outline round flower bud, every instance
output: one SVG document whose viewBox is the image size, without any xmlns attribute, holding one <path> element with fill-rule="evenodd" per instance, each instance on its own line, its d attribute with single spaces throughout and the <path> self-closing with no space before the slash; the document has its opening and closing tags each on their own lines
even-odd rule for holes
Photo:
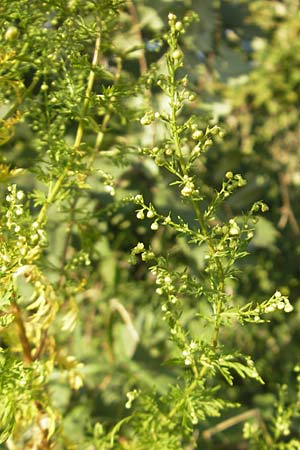
<svg viewBox="0 0 300 450">
<path fill-rule="evenodd" d="M 169 13 L 168 16 L 168 20 L 171 21 L 172 21 L 176 19 L 176 15 L 172 13 Z"/>
<path fill-rule="evenodd" d="M 196 97 L 196 95 L 195 94 L 191 94 L 188 96 L 188 100 L 192 102 L 193 101 L 195 101 Z"/>
<path fill-rule="evenodd" d="M 178 49 L 176 50 L 172 53 L 172 58 L 175 60 L 180 60 L 182 57 L 182 52 Z"/>
<path fill-rule="evenodd" d="M 48 89 L 48 85 L 45 83 L 44 82 L 41 86 L 41 90 L 42 92 L 46 92 Z"/>
<path fill-rule="evenodd" d="M 144 219 L 145 215 L 144 217 L 144 213 L 141 209 L 141 211 L 138 211 L 138 213 L 136 215 L 137 218 L 141 220 Z"/>
<path fill-rule="evenodd" d="M 153 218 L 154 216 L 154 212 L 151 210 L 150 209 L 147 213 L 147 218 Z"/>
<path fill-rule="evenodd" d="M 293 311 L 293 306 L 289 303 L 288 302 L 285 306 L 284 310 L 287 314 L 288 313 Z"/>
<path fill-rule="evenodd" d="M 240 231 L 240 229 L 237 224 L 234 224 L 230 227 L 229 232 L 231 236 L 238 235 Z"/>
<path fill-rule="evenodd" d="M 201 130 L 195 130 L 192 135 L 192 139 L 194 140 L 198 140 L 202 138 L 203 136 L 203 131 Z"/>
<path fill-rule="evenodd" d="M 140 120 L 141 125 L 150 125 L 153 121 L 154 118 L 153 113 L 146 113 Z"/>
<path fill-rule="evenodd" d="M 144 249 L 144 244 L 141 242 L 140 242 L 136 245 L 135 249 L 136 253 L 139 253 L 143 251 Z"/>
<path fill-rule="evenodd" d="M 175 23 L 175 28 L 177 31 L 181 31 L 183 30 L 183 26 L 182 22 L 178 21 Z"/>
<path fill-rule="evenodd" d="M 14 26 L 9 26 L 5 33 L 5 35 L 4 37 L 6 41 L 12 41 L 16 39 L 19 33 L 18 28 Z"/>
</svg>

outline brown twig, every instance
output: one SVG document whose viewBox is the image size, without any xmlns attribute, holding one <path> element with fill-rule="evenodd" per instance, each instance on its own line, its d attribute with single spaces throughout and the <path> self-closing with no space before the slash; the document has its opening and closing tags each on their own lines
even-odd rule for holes
<svg viewBox="0 0 300 450">
<path fill-rule="evenodd" d="M 29 341 L 26 332 L 25 326 L 23 320 L 21 310 L 15 299 L 11 305 L 13 314 L 14 314 L 15 318 L 18 328 L 21 345 L 23 350 L 24 358 L 24 362 L 28 364 L 32 362 L 33 360 L 31 353 L 31 349 Z"/>
<path fill-rule="evenodd" d="M 278 223 L 278 227 L 282 229 L 286 226 L 288 222 L 290 223 L 292 230 L 295 235 L 300 235 L 300 229 L 296 219 L 291 205 L 288 187 L 289 185 L 288 175 L 285 173 L 282 174 L 280 174 L 280 183 L 281 193 L 283 204 L 281 208 L 281 215 L 280 219 Z"/>
<path fill-rule="evenodd" d="M 26 330 L 22 316 L 21 310 L 15 299 L 15 301 L 13 301 L 11 306 L 18 328 L 21 345 L 23 350 L 23 354 L 24 362 L 28 364 L 32 363 L 36 359 L 37 359 L 42 349 L 37 353 L 33 357 L 31 353 L 31 349 L 29 340 L 27 336 Z M 41 450 L 46 450 L 50 449 L 50 444 L 48 441 L 48 436 L 47 429 L 43 429 L 39 424 L 42 434 Z M 35 404 L 41 415 L 44 413 L 43 408 L 40 402 L 36 401 Z"/>
<path fill-rule="evenodd" d="M 135 6 L 133 0 L 128 1 L 128 8 L 135 31 L 136 29 L 136 34 L 140 43 L 142 50 L 140 55 L 138 59 L 140 68 L 140 72 L 142 76 L 143 75 L 147 72 L 147 63 L 145 55 L 143 48 L 143 38 L 142 36 L 140 24 Z"/>
<path fill-rule="evenodd" d="M 46 329 L 42 331 L 41 339 L 39 345 L 34 354 L 32 357 L 32 360 L 34 361 L 38 359 L 39 359 L 44 349 L 46 342 L 48 334 Z"/>
<path fill-rule="evenodd" d="M 221 422 L 215 426 L 208 429 L 203 432 L 202 435 L 203 439 L 208 440 L 210 440 L 212 436 L 213 435 L 226 430 L 227 429 L 238 424 L 238 423 L 243 422 L 250 418 L 255 418 L 260 419 L 260 414 L 259 410 L 255 409 L 253 409 L 237 415 Z"/>
<path fill-rule="evenodd" d="M 202 436 L 204 440 L 209 441 L 213 435 L 224 431 L 229 428 L 236 425 L 249 419 L 254 418 L 258 421 L 260 425 L 263 430 L 264 434 L 267 444 L 271 446 L 273 445 L 273 441 L 267 430 L 265 425 L 262 419 L 260 411 L 257 409 L 251 409 L 221 422 L 215 426 L 208 429 L 203 432 Z"/>
</svg>

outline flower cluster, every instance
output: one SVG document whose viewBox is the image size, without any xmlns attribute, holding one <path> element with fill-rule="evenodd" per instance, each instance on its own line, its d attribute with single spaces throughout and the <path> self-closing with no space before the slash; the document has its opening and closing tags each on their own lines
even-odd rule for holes
<svg viewBox="0 0 300 450">
<path fill-rule="evenodd" d="M 277 310 L 282 311 L 288 313 L 293 311 L 293 307 L 290 302 L 288 298 L 281 293 L 281 292 L 277 290 L 273 295 L 268 302 L 265 307 L 265 312 L 267 313 L 271 313 Z"/>
<path fill-rule="evenodd" d="M 132 404 L 134 400 L 136 400 L 140 394 L 140 391 L 139 391 L 135 389 L 126 393 L 127 399 L 128 399 L 125 405 L 126 408 L 129 409 L 132 407 Z"/>
<path fill-rule="evenodd" d="M 6 196 L 7 208 L 5 213 L 7 233 L 7 239 L 0 244 L 0 251 L 1 273 L 8 274 L 12 268 L 16 269 L 21 267 L 25 264 L 30 263 L 37 257 L 41 249 L 47 242 L 46 236 L 44 231 L 37 221 L 32 221 L 25 203 L 25 195 L 22 190 L 18 190 L 16 184 L 7 187 L 8 192 Z"/>
<path fill-rule="evenodd" d="M 9 207 L 5 215 L 7 220 L 7 228 L 11 230 L 12 228 L 16 232 L 20 232 L 20 227 L 17 222 L 19 222 L 18 218 L 24 214 L 24 204 L 23 206 L 24 192 L 21 190 L 17 190 L 17 186 L 14 184 L 7 187 L 8 193 L 6 196 L 6 200 L 9 205 Z"/>
<path fill-rule="evenodd" d="M 184 362 L 187 366 L 192 364 L 193 358 L 193 354 L 198 349 L 198 345 L 197 344 L 193 339 L 186 347 L 182 352 L 182 356 L 184 357 Z"/>
</svg>

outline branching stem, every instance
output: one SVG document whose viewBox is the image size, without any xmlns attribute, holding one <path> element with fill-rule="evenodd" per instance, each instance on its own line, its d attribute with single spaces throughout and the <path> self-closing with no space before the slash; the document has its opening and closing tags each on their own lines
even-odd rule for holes
<svg viewBox="0 0 300 450">
<path fill-rule="evenodd" d="M 84 131 L 84 123 L 86 114 L 88 110 L 89 105 L 94 82 L 95 78 L 95 68 L 98 63 L 99 58 L 100 54 L 101 40 L 101 30 L 99 24 L 99 28 L 95 44 L 94 55 L 93 54 L 92 66 L 89 74 L 81 115 L 77 129 L 75 140 L 73 146 L 73 151 L 75 156 L 78 152 L 82 139 Z M 38 225 L 40 226 L 44 223 L 47 211 L 50 205 L 55 201 L 58 194 L 67 176 L 69 169 L 70 168 L 66 167 L 59 178 L 56 181 L 52 188 L 50 185 L 47 198 L 45 203 L 40 211 L 37 221 Z"/>
<path fill-rule="evenodd" d="M 169 65 L 170 76 L 171 80 L 170 96 L 171 116 L 170 126 L 171 128 L 171 133 L 174 142 L 176 155 L 178 159 L 181 171 L 183 176 L 188 176 L 188 169 L 181 148 L 179 132 L 179 127 L 177 121 L 177 109 L 178 94 L 176 89 L 175 70 Z M 218 340 L 220 328 L 220 316 L 222 312 L 224 289 L 225 291 L 225 283 L 223 267 L 220 258 L 215 258 L 218 272 L 219 283 L 218 286 L 218 295 L 214 310 L 215 318 L 215 329 L 213 335 L 212 344 L 215 348 L 218 344 Z M 193 199 L 192 204 L 202 233 L 206 238 L 209 249 L 213 256 L 216 252 L 215 245 L 210 236 L 204 219 L 200 209 L 198 201 Z"/>
</svg>

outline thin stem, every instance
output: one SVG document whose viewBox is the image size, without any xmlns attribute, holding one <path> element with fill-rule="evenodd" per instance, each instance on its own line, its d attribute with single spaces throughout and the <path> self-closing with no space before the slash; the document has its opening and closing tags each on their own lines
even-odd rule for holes
<svg viewBox="0 0 300 450">
<path fill-rule="evenodd" d="M 86 92 L 82 110 L 81 117 L 77 131 L 73 148 L 75 152 L 78 150 L 82 140 L 84 129 L 84 118 L 88 110 L 91 95 L 94 83 L 95 77 L 95 68 L 98 64 L 99 59 L 100 55 L 101 34 L 100 29 L 96 39 L 94 53 L 92 63 L 92 68 L 89 74 Z"/>
<path fill-rule="evenodd" d="M 260 416 L 260 411 L 257 409 L 252 409 L 248 411 L 246 411 L 235 416 L 225 420 L 221 422 L 215 426 L 210 428 L 206 430 L 202 433 L 203 439 L 208 440 L 210 440 L 212 436 L 213 435 L 220 432 L 224 431 L 229 428 L 247 420 L 251 418 L 255 418 L 259 420 L 260 420 L 261 414 Z"/>
<path fill-rule="evenodd" d="M 171 130 L 172 136 L 174 140 L 175 148 L 176 155 L 179 161 L 180 167 L 184 175 L 188 175 L 186 165 L 183 156 L 180 143 L 180 139 L 178 130 L 177 117 L 177 105 L 176 107 L 177 100 L 177 96 L 175 76 L 175 72 L 173 69 L 170 74 L 171 78 L 171 90 L 170 94 L 171 106 Z"/>
<path fill-rule="evenodd" d="M 136 6 L 135 5 L 134 0 L 128 0 L 128 8 L 131 18 L 133 26 L 131 31 L 135 32 L 140 45 L 140 54 L 138 58 L 139 65 L 140 69 L 140 73 L 142 76 L 146 75 L 148 68 L 147 60 L 145 54 L 145 48 L 138 15 Z M 150 110 L 153 109 L 152 98 L 150 89 L 145 89 L 145 103 Z M 154 121 L 151 126 L 153 141 L 153 146 L 156 139 L 157 128 Z"/>
<path fill-rule="evenodd" d="M 19 333 L 20 340 L 23 351 L 23 356 L 25 364 L 29 364 L 39 357 L 39 353 L 43 350 L 40 345 L 40 352 L 38 348 L 38 350 L 34 356 L 32 356 L 31 351 L 29 339 L 28 339 L 25 326 L 22 315 L 22 312 L 16 300 L 14 300 L 11 305 L 13 314 L 14 314 Z M 42 429 L 40 425 L 40 421 L 37 422 L 41 430 L 42 436 L 42 449 L 46 450 L 50 449 L 50 444 L 48 441 L 48 434 L 46 429 Z M 44 411 L 43 407 L 40 402 L 36 400 L 35 404 L 41 415 L 43 415 Z"/>
<path fill-rule="evenodd" d="M 215 426 L 205 430 L 202 434 L 203 439 L 207 441 L 211 439 L 212 435 L 222 432 L 229 428 L 247 420 L 252 418 L 256 418 L 263 431 L 265 439 L 267 444 L 272 448 L 274 444 L 273 440 L 269 433 L 258 409 L 252 409 L 225 420 Z"/>
<path fill-rule="evenodd" d="M 38 77 L 34 77 L 32 80 L 32 81 L 28 87 L 24 92 L 22 98 L 15 102 L 8 110 L 4 115 L 1 120 L 5 120 L 10 117 L 17 111 L 18 107 L 21 103 L 23 101 L 29 96 L 37 84 L 39 80 L 39 78 Z"/>
<path fill-rule="evenodd" d="M 128 9 L 131 16 L 132 22 L 136 30 L 136 34 L 141 45 L 142 49 L 141 54 L 138 59 L 140 68 L 140 72 L 142 76 L 143 75 L 147 72 L 147 63 L 145 55 L 143 48 L 143 39 L 140 25 L 136 9 L 133 0 L 130 0 L 128 4 Z"/>
<path fill-rule="evenodd" d="M 290 198 L 289 191 L 288 186 L 289 188 L 289 179 L 287 174 L 280 174 L 280 179 L 281 195 L 283 202 L 281 209 L 281 215 L 280 219 L 278 223 L 278 227 L 283 229 L 286 225 L 289 220 L 293 232 L 296 236 L 300 234 L 300 229 L 294 214 L 291 203 Z"/>
<path fill-rule="evenodd" d="M 186 400 L 184 396 L 179 402 L 177 402 L 173 409 L 172 409 L 168 415 L 168 418 L 169 420 L 173 418 L 177 412 L 181 409 L 184 404 Z M 197 379 L 194 379 L 192 383 L 189 386 L 186 392 L 186 394 L 188 394 L 192 391 L 193 391 L 197 384 Z"/>
<path fill-rule="evenodd" d="M 79 122 L 73 146 L 74 153 L 76 153 L 80 147 L 84 131 L 84 118 L 88 110 L 90 99 L 95 78 L 95 68 L 98 63 L 99 58 L 100 54 L 101 34 L 101 30 L 99 30 L 96 40 L 95 45 L 94 53 L 92 63 L 92 67 L 90 71 L 82 109 L 81 118 Z M 55 201 L 56 197 L 62 186 L 68 173 L 68 167 L 66 167 L 61 175 L 57 180 L 52 189 L 50 186 L 47 199 L 41 210 L 37 219 L 37 222 L 39 226 L 43 224 L 48 209 L 51 204 Z"/>
<path fill-rule="evenodd" d="M 59 284 L 61 286 L 63 282 L 64 277 L 63 276 L 63 272 L 66 260 L 67 253 L 71 236 L 72 231 L 72 227 L 74 223 L 74 219 L 75 209 L 78 202 L 78 198 L 75 198 L 72 203 L 71 208 L 69 225 L 64 245 L 62 254 L 61 267 L 61 274 Z M 87 169 L 91 168 L 96 157 L 102 144 L 108 124 L 110 120 L 111 116 L 110 112 L 106 112 L 102 121 L 101 128 L 98 132 L 96 138 L 93 152 L 87 164 Z M 122 66 L 122 60 L 119 58 L 117 61 L 117 69 L 115 75 L 115 82 L 117 82 L 121 76 Z"/>
<path fill-rule="evenodd" d="M 20 308 L 15 299 L 12 303 L 12 311 L 15 317 L 16 323 L 18 327 L 19 335 L 24 357 L 24 362 L 28 364 L 32 362 L 33 360 L 31 353 L 30 343 L 26 333 L 26 331 L 22 316 L 22 313 Z"/>
<path fill-rule="evenodd" d="M 182 153 L 177 121 L 177 98 L 178 94 L 176 88 L 175 71 L 173 67 L 168 69 L 171 80 L 170 100 L 171 110 L 171 132 L 174 142 L 176 155 L 178 159 L 180 167 L 184 176 L 188 176 L 188 169 Z M 218 344 L 218 340 L 220 328 L 220 316 L 222 312 L 223 302 L 223 294 L 225 289 L 224 274 L 222 263 L 220 258 L 215 258 L 218 272 L 219 283 L 218 290 L 218 297 L 215 306 L 215 329 L 213 335 L 212 344 L 215 348 Z M 207 227 L 200 209 L 199 204 L 196 200 L 192 200 L 192 204 L 202 233 L 206 237 L 209 248 L 212 255 L 216 253 L 215 245 L 209 234 Z"/>
<path fill-rule="evenodd" d="M 32 358 L 33 362 L 34 361 L 40 358 L 43 351 L 45 347 L 46 342 L 48 333 L 47 334 L 47 330 L 42 330 L 42 334 L 41 339 L 39 345 L 34 354 Z"/>
</svg>

